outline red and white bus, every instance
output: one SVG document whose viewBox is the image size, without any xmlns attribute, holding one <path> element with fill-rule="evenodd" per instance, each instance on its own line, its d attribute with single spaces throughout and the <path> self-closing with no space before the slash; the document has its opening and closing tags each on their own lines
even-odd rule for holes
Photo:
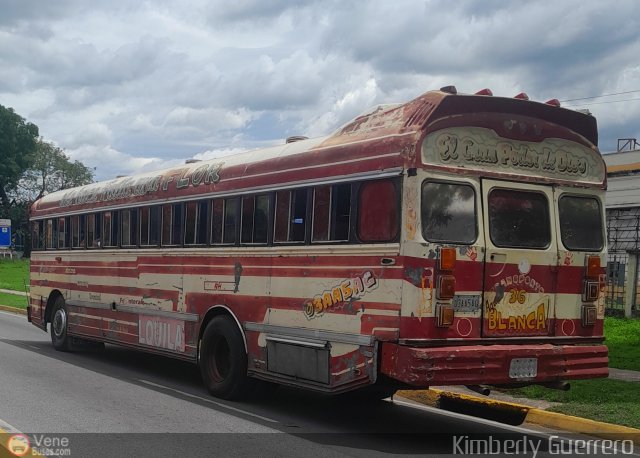
<svg viewBox="0 0 640 458">
<path fill-rule="evenodd" d="M 597 147 L 596 121 L 592 116 L 560 107 L 558 102 L 535 103 L 522 94 L 513 98 L 493 97 L 488 90 L 472 95 L 457 94 L 454 87 L 446 87 L 401 105 L 381 106 L 353 120 L 333 134 L 316 140 L 297 137 L 279 146 L 61 191 L 40 199 L 32 207 L 33 241 L 29 321 L 46 331 L 49 323 L 54 347 L 65 351 L 81 340 L 106 342 L 191 361 L 200 365 L 204 383 L 213 395 L 225 398 L 241 397 L 257 379 L 334 393 L 366 387 L 379 395 L 401 386 L 419 388 L 441 385 L 520 386 L 533 383 L 558 388 L 568 380 L 608 376 L 607 348 L 603 344 L 603 290 L 605 165 Z"/>
</svg>

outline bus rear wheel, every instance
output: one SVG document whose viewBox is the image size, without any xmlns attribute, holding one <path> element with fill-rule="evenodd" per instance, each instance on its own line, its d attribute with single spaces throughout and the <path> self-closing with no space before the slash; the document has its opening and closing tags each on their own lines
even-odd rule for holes
<svg viewBox="0 0 640 458">
<path fill-rule="evenodd" d="M 236 323 L 233 319 L 227 316 L 216 316 L 208 323 L 202 338 L 200 359 L 199 363 L 203 382 L 212 395 L 224 399 L 238 399 L 244 397 L 248 388 L 247 363 L 247 356 L 244 345 L 244 341 Z"/>
<path fill-rule="evenodd" d="M 71 351 L 71 337 L 67 336 L 68 315 L 63 296 L 59 296 L 55 301 L 53 305 L 51 324 L 51 339 L 54 348 L 59 351 Z"/>
</svg>

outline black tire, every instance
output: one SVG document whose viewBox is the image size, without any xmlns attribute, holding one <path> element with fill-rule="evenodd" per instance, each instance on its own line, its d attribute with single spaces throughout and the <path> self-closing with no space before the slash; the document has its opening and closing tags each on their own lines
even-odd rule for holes
<svg viewBox="0 0 640 458">
<path fill-rule="evenodd" d="M 203 381 L 209 392 L 214 396 L 227 400 L 239 399 L 245 396 L 249 387 L 249 380 L 247 374 L 247 355 L 245 350 L 244 341 L 237 324 L 230 316 L 216 316 L 208 324 L 202 337 L 200 358 L 199 365 Z"/>
<path fill-rule="evenodd" d="M 51 339 L 54 348 L 59 351 L 68 351 L 72 350 L 71 339 L 67 334 L 68 320 L 68 315 L 64 299 L 61 295 L 54 301 L 51 317 Z"/>
</svg>

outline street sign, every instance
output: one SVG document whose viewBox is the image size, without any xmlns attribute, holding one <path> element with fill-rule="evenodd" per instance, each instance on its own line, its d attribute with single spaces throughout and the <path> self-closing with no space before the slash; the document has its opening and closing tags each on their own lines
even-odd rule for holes
<svg viewBox="0 0 640 458">
<path fill-rule="evenodd" d="M 11 219 L 0 219 L 0 248 L 9 248 L 11 245 Z"/>
</svg>

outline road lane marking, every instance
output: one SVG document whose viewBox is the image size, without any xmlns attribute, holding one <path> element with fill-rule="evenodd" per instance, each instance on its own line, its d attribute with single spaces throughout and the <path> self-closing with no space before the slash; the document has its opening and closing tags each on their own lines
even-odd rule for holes
<svg viewBox="0 0 640 458">
<path fill-rule="evenodd" d="M 136 379 L 141 383 L 166 390 L 172 391 L 191 398 L 196 399 L 230 410 L 246 415 L 252 416 L 268 422 L 275 423 L 280 423 L 279 421 L 266 417 L 244 410 L 233 407 L 226 404 L 215 401 L 214 400 L 195 395 L 173 388 L 169 387 L 149 381 L 141 379 Z"/>
</svg>

